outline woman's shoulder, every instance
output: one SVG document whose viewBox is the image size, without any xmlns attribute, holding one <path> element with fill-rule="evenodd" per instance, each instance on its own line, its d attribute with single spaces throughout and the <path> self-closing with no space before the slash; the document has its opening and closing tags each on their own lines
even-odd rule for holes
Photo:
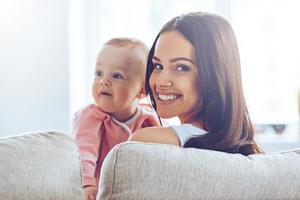
<svg viewBox="0 0 300 200">
<path fill-rule="evenodd" d="M 187 124 L 183 124 L 169 127 L 171 128 L 173 132 L 178 138 L 180 142 L 180 145 L 183 147 L 189 139 L 200 136 L 204 135 L 208 132 L 203 129 L 189 123 L 185 123 Z"/>
<path fill-rule="evenodd" d="M 182 133 L 188 133 L 192 135 L 203 135 L 207 133 L 207 131 L 192 124 L 188 123 L 183 123 L 185 124 L 170 126 L 171 130 L 172 128 L 175 132 Z"/>
</svg>

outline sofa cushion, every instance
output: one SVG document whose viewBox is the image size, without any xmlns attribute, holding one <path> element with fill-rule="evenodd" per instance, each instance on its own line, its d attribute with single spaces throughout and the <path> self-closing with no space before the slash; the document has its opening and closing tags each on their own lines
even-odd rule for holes
<svg viewBox="0 0 300 200">
<path fill-rule="evenodd" d="M 228 200 L 236 199 L 251 200 L 269 200 L 300 199 L 300 148 L 287 152 L 245 156 L 238 154 L 230 154 L 222 152 L 189 148 L 181 148 L 171 145 L 153 144 L 149 144 L 134 142 L 127 142 L 119 145 L 112 149 L 106 158 L 102 167 L 100 180 L 99 193 L 97 199 L 162 199 L 194 199 L 209 200 L 213 199 Z"/>
<path fill-rule="evenodd" d="M 62 199 L 66 200 L 69 199 L 83 199 L 83 191 L 81 185 L 80 163 L 78 150 L 75 142 L 72 138 L 65 134 L 56 132 L 43 132 L 38 133 L 30 133 L 13 137 L 5 138 L 0 139 L 0 195 L 1 199 L 11 200 L 24 199 L 29 200 L 53 199 L 57 200 Z"/>
</svg>

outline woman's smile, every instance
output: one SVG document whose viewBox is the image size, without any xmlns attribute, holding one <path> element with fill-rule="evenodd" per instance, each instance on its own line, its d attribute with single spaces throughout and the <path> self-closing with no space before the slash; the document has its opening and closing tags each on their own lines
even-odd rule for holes
<svg viewBox="0 0 300 200">
<path fill-rule="evenodd" d="M 171 103 L 179 99 L 182 95 L 178 94 L 172 94 L 160 93 L 156 93 L 156 98 L 157 98 L 159 102 L 164 103 Z"/>
</svg>

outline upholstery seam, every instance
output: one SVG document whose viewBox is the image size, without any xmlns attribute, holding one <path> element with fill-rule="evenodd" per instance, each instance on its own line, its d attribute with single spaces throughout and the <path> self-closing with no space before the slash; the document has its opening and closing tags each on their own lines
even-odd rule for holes
<svg viewBox="0 0 300 200">
<path fill-rule="evenodd" d="M 118 159 L 116 158 L 118 158 L 118 154 L 120 149 L 119 150 L 119 147 L 115 153 L 115 157 L 114 155 L 115 158 L 113 164 L 113 172 L 112 177 L 113 175 L 112 180 L 112 185 L 111 189 L 110 196 L 111 197 L 113 193 L 113 190 L 115 182 L 115 178 L 116 164 Z"/>
<path fill-rule="evenodd" d="M 83 171 L 82 167 L 83 168 L 82 164 L 82 160 L 81 159 L 79 147 L 78 143 L 76 139 L 72 138 L 75 143 L 75 147 L 78 155 L 79 155 L 77 158 L 79 165 L 81 184 L 82 191 L 83 193 L 82 193 L 84 197 L 83 183 Z"/>
</svg>

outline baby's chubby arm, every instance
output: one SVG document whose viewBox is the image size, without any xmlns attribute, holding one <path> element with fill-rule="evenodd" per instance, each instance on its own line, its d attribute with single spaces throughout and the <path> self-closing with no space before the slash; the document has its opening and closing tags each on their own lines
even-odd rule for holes
<svg viewBox="0 0 300 200">
<path fill-rule="evenodd" d="M 128 141 L 138 141 L 148 143 L 153 143 L 170 144 L 180 146 L 180 142 L 177 136 L 173 133 L 171 129 L 166 127 L 147 127 L 149 128 L 144 128 L 140 129 L 135 132 L 129 137 Z"/>
<path fill-rule="evenodd" d="M 80 156 L 82 164 L 83 182 L 83 187 L 92 186 L 97 189 L 97 185 L 95 176 L 95 172 L 97 165 L 98 155 L 100 147 L 101 141 L 101 128 L 102 124 L 101 117 L 99 118 L 100 113 L 97 113 L 97 109 L 92 106 L 89 106 L 77 113 L 74 119 L 74 124 L 73 133 L 79 147 Z"/>
</svg>

